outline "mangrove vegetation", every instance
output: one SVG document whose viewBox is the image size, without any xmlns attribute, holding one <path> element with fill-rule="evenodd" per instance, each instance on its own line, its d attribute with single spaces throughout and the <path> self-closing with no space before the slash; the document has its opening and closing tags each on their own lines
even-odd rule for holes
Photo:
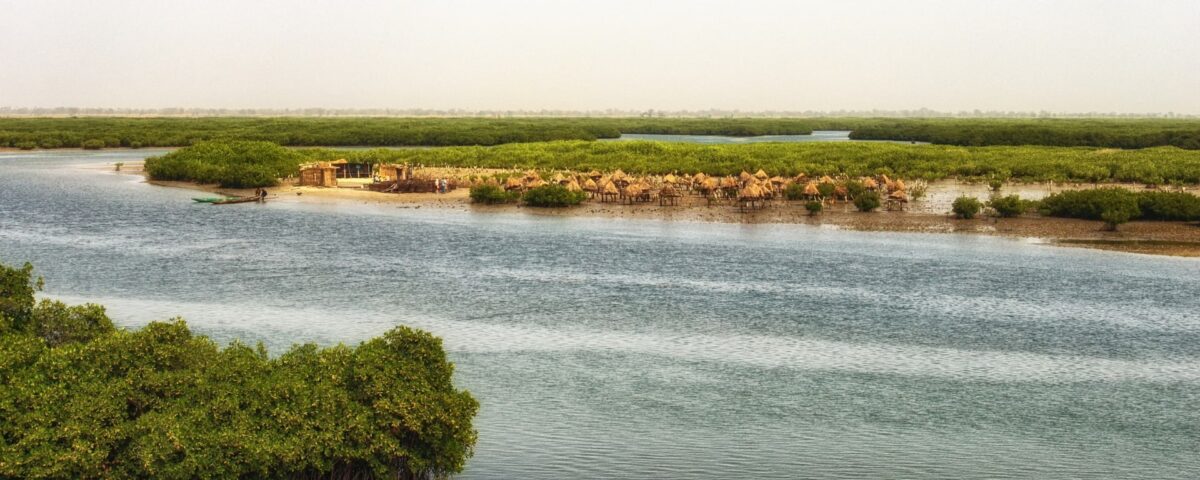
<svg viewBox="0 0 1200 480">
<path fill-rule="evenodd" d="M 0 148 L 53 148 L 180 147 L 211 140 L 246 140 L 267 141 L 286 146 L 462 146 L 567 140 L 591 140 L 616 138 L 623 134 L 719 135 L 731 136 L 798 135 L 818 130 L 849 130 L 853 139 L 907 141 L 966 146 L 1013 145 L 1080 146 L 1130 149 L 1163 146 L 1200 150 L 1200 119 L 999 119 L 791 118 L 351 118 L 271 117 L 143 118 L 87 117 L 83 118 L 0 118 Z"/>
<path fill-rule="evenodd" d="M 100 305 L 69 306 L 49 300 L 35 301 L 34 294 L 41 286 L 28 264 L 19 269 L 0 265 L 0 478 L 96 479 L 101 478 L 442 478 L 461 471 L 477 439 L 471 422 L 479 407 L 474 397 L 451 384 L 453 365 L 447 361 L 439 338 L 402 326 L 356 346 L 296 345 L 280 356 L 270 357 L 264 347 L 234 343 L 222 348 L 204 336 L 193 334 L 182 320 L 152 323 L 135 331 L 115 328 Z"/>
</svg>

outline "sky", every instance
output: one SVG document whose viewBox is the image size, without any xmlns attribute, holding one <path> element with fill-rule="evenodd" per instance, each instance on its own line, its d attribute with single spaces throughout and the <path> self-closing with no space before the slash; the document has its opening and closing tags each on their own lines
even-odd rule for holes
<svg viewBox="0 0 1200 480">
<path fill-rule="evenodd" d="M 625 0 L 334 0 L 0 0 L 0 107 L 223 108 L 415 108 L 485 110 L 675 110 L 812 111 L 902 109 L 1200 114 L 1200 0 L 829 0 L 823 1 Z"/>
</svg>

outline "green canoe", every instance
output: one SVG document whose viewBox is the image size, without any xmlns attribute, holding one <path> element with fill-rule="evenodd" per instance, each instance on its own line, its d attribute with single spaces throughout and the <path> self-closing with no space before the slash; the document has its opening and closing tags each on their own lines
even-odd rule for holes
<svg viewBox="0 0 1200 480">
<path fill-rule="evenodd" d="M 226 197 L 206 197 L 202 198 L 192 198 L 195 202 L 204 203 L 212 203 L 220 201 L 226 200 Z"/>
</svg>

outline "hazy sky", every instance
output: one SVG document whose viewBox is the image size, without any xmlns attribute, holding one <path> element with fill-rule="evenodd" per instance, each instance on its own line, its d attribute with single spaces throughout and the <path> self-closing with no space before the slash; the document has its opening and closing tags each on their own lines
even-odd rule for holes
<svg viewBox="0 0 1200 480">
<path fill-rule="evenodd" d="M 1200 0 L 978 0 L 675 1 L 389 0 L 0 0 L 0 107 L 157 107 L 567 109 L 694 109 L 793 110 L 880 109 L 1165 112 L 1200 114 Z"/>
</svg>

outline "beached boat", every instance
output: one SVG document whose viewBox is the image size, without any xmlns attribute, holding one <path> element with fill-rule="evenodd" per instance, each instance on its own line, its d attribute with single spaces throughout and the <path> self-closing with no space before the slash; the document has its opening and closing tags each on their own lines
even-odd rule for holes
<svg viewBox="0 0 1200 480">
<path fill-rule="evenodd" d="M 195 202 L 202 203 L 213 203 L 228 199 L 230 197 L 196 197 L 192 198 Z"/>
<path fill-rule="evenodd" d="M 247 197 L 233 197 L 220 200 L 211 203 L 214 205 L 235 204 L 240 203 L 256 202 L 263 201 L 263 199 L 257 196 L 251 196 Z"/>
</svg>

